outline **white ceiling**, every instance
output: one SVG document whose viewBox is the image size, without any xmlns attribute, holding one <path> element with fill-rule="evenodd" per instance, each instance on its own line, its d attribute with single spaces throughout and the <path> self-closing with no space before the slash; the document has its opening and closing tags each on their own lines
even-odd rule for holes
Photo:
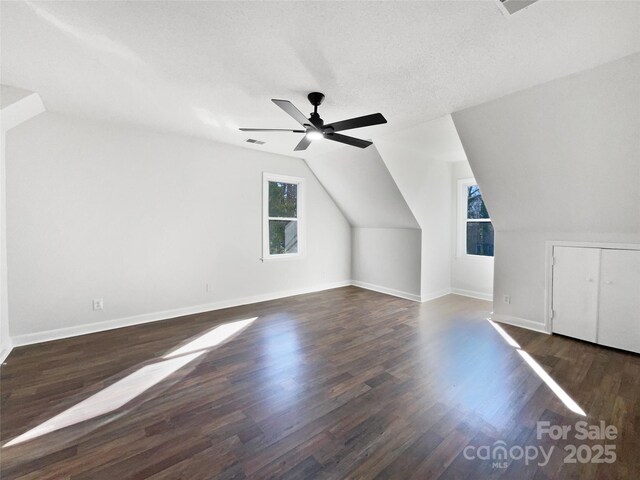
<svg viewBox="0 0 640 480">
<path fill-rule="evenodd" d="M 296 123 L 268 100 L 275 98 L 291 99 L 305 114 L 311 111 L 305 94 L 316 89 L 328 95 L 319 112 L 327 122 L 382 111 L 390 124 L 352 131 L 363 139 L 403 129 L 505 94 L 607 62 L 640 50 L 640 2 L 542 0 L 511 16 L 504 16 L 494 0 L 481 1 L 371 2 L 1 2 L 2 83 L 39 92 L 49 110 L 111 121 L 139 124 L 163 131 L 178 132 L 240 145 L 248 136 L 236 130 L 238 126 L 296 128 Z M 293 151 L 300 134 L 275 133 L 251 135 L 268 143 L 253 148 L 297 156 Z M 309 154 L 322 153 L 336 144 L 322 140 L 310 147 Z M 421 137 L 409 136 L 406 140 L 420 147 Z"/>
</svg>

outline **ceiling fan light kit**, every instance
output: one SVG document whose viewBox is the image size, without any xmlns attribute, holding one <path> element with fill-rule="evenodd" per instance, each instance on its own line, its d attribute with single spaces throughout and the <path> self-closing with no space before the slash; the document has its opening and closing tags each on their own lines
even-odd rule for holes
<svg viewBox="0 0 640 480">
<path fill-rule="evenodd" d="M 307 137 L 311 140 L 315 140 L 322 139 L 324 134 L 318 131 L 313 130 L 306 133 Z"/>
<path fill-rule="evenodd" d="M 367 148 L 372 142 L 336 133 L 335 132 L 387 123 L 383 115 L 379 113 L 349 119 L 325 125 L 317 110 L 325 98 L 324 94 L 317 92 L 312 92 L 308 94 L 308 101 L 314 106 L 314 110 L 308 118 L 288 100 L 272 99 L 273 102 L 304 127 L 304 130 L 296 129 L 282 129 L 240 128 L 241 131 L 265 132 L 282 131 L 297 133 L 305 133 L 305 135 L 295 148 L 294 151 L 306 150 L 313 140 L 325 139 L 361 148 Z"/>
</svg>

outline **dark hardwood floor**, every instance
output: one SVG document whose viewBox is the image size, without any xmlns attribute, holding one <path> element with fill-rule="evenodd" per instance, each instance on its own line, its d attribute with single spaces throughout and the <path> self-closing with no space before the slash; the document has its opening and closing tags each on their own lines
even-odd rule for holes
<svg viewBox="0 0 640 480">
<path fill-rule="evenodd" d="M 522 349 L 509 343 L 487 319 L 491 303 L 453 295 L 422 304 L 349 287 L 14 349 L 1 371 L 1 479 L 107 479 L 320 478 L 595 479 L 640 479 L 640 356 L 557 336 L 550 336 L 504 325 L 504 329 Z M 617 439 L 577 441 L 572 430 L 567 440 L 537 439 L 537 421 L 574 427 L 582 419 L 593 425 L 601 421 L 617 427 Z M 587 445 L 578 458 L 597 457 L 596 445 L 615 445 L 614 463 L 564 463 L 566 445 Z M 522 351 L 536 361 L 587 415 L 572 412 L 531 367 Z M 535 449 L 539 457 L 524 461 L 512 447 Z M 553 450 L 549 462 L 541 466 L 540 448 Z M 493 454 L 501 444 L 510 452 L 505 459 Z"/>
</svg>

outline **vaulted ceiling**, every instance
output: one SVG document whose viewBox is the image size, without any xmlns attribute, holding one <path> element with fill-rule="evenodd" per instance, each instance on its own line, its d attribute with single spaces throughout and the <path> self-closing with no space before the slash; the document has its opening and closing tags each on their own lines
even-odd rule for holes
<svg viewBox="0 0 640 480">
<path fill-rule="evenodd" d="M 640 75 L 640 53 L 587 71 L 455 113 L 453 119 L 490 212 L 494 226 L 499 231 L 532 232 L 580 232 L 633 235 L 640 240 Z"/>
<path fill-rule="evenodd" d="M 363 139 L 403 129 L 482 102 L 639 51 L 640 2 L 542 0 L 511 16 L 503 15 L 495 1 L 455 2 L 88 2 L 1 2 L 2 83 L 39 92 L 48 110 L 109 121 L 135 124 L 295 156 L 293 149 L 300 135 L 281 133 L 253 135 L 267 143 L 259 148 L 243 143 L 247 135 L 237 131 L 238 126 L 293 128 L 296 124 L 268 100 L 272 98 L 291 99 L 305 114 L 311 110 L 305 98 L 309 91 L 319 90 L 328 95 L 319 112 L 327 122 L 380 111 L 390 123 L 352 132 Z M 336 146 L 326 141 L 311 145 L 309 154 L 320 154 Z M 407 136 L 406 143 L 420 149 L 420 136 Z"/>
</svg>

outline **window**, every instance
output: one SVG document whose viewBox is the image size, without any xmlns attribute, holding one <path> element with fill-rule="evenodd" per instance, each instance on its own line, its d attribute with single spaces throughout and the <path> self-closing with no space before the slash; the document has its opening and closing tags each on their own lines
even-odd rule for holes
<svg viewBox="0 0 640 480">
<path fill-rule="evenodd" d="M 299 178 L 268 174 L 264 173 L 263 178 L 263 259 L 286 258 L 300 256 L 302 248 L 302 210 L 303 180 Z"/>
<path fill-rule="evenodd" d="M 468 255 L 493 257 L 494 253 L 494 232 L 488 211 L 484 203 L 480 189 L 473 179 L 459 181 L 459 211 L 460 223 L 458 236 L 459 240 L 458 256 Z"/>
</svg>

